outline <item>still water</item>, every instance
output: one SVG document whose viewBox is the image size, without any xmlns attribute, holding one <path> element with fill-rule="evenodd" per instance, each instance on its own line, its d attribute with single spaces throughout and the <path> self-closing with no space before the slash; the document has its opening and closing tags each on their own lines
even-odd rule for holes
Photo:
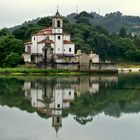
<svg viewBox="0 0 140 140">
<path fill-rule="evenodd" d="M 0 78 L 0 140 L 140 140 L 140 74 L 123 74 L 115 76 L 87 76 L 47 77 L 26 77 Z"/>
</svg>

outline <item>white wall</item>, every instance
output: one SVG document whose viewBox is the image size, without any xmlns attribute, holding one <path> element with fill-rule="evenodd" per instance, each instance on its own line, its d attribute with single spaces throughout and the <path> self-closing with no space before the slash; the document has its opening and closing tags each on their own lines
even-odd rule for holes
<svg viewBox="0 0 140 140">
<path fill-rule="evenodd" d="M 64 35 L 64 40 L 70 41 L 70 35 Z"/>
<path fill-rule="evenodd" d="M 58 29 L 54 29 L 53 28 L 52 33 L 62 33 L 64 31 L 60 28 Z"/>
<path fill-rule="evenodd" d="M 56 89 L 53 94 L 54 100 L 54 102 L 51 106 L 52 108 L 57 109 L 62 109 L 63 105 L 62 107 L 63 98 L 63 94 L 61 89 Z M 59 106 L 59 107 L 58 108 L 58 106 Z"/>
<path fill-rule="evenodd" d="M 73 44 L 64 44 L 64 54 L 73 55 L 75 54 L 75 45 Z M 70 53 L 69 48 L 71 48 L 71 52 Z"/>
<path fill-rule="evenodd" d="M 42 43 L 38 44 L 38 53 L 42 54 L 43 50 L 42 50 L 45 45 L 45 43 Z"/>
<path fill-rule="evenodd" d="M 49 35 L 49 39 L 53 41 L 54 41 L 54 35 Z"/>
<path fill-rule="evenodd" d="M 55 44 L 54 53 L 57 54 L 63 54 L 63 38 L 62 34 L 60 35 L 55 35 Z M 60 36 L 60 39 L 58 39 L 58 36 Z"/>
<path fill-rule="evenodd" d="M 63 99 L 66 100 L 73 101 L 74 99 L 74 89 L 65 89 L 63 92 Z"/>
</svg>

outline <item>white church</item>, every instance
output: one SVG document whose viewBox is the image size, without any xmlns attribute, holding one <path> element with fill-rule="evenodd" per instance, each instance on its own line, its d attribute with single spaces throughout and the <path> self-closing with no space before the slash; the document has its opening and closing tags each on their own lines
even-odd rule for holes
<svg viewBox="0 0 140 140">
<path fill-rule="evenodd" d="M 45 29 L 41 30 L 37 33 L 33 35 L 32 34 L 31 42 L 29 42 L 25 43 L 25 47 L 24 60 L 26 62 L 33 62 L 37 63 L 41 61 L 42 61 L 43 57 L 43 48 L 45 47 L 46 43 L 50 45 L 52 50 L 53 55 L 60 56 L 66 56 L 73 57 L 75 54 L 75 45 L 71 40 L 70 34 L 64 33 L 63 30 L 63 18 L 57 10 L 57 11 L 54 17 L 53 15 L 52 22 L 52 27 L 49 27 Z"/>
</svg>

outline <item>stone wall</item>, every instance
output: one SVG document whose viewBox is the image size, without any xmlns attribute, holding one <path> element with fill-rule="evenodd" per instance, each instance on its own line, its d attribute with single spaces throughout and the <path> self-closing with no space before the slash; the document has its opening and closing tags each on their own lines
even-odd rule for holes
<svg viewBox="0 0 140 140">
<path fill-rule="evenodd" d="M 58 63 L 54 63 L 53 67 L 50 65 L 52 64 L 47 64 L 47 62 L 45 66 L 45 63 L 39 63 L 41 64 L 37 66 L 41 68 L 46 68 L 51 69 L 51 68 L 59 69 L 63 69 L 73 71 L 82 71 L 97 72 L 111 72 L 116 73 L 118 72 L 118 68 L 116 63 L 90 63 L 90 64 L 85 66 L 85 64 L 81 64 L 77 62 L 78 63 L 66 63 L 58 62 L 60 63 L 56 62 Z"/>
<path fill-rule="evenodd" d="M 117 64 L 115 63 L 94 63 L 90 64 L 90 71 L 95 71 L 99 72 L 97 71 L 102 72 L 106 72 L 104 71 L 110 72 L 108 71 L 112 72 L 110 71 L 115 72 L 119 71 L 118 70 Z"/>
<path fill-rule="evenodd" d="M 55 64 L 57 69 L 62 69 L 74 71 L 78 71 L 79 69 L 79 63 L 57 63 Z"/>
</svg>

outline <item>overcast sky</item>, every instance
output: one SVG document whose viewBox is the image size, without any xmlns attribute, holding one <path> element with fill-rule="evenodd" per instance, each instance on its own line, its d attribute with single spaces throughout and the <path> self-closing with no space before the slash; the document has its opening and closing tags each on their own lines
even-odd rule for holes
<svg viewBox="0 0 140 140">
<path fill-rule="evenodd" d="M 29 20 L 34 19 L 38 17 L 41 17 L 49 15 L 54 15 L 54 14 L 56 11 L 57 5 L 59 5 L 59 10 L 62 15 L 66 15 L 76 11 L 76 5 L 78 6 L 79 12 L 84 10 L 89 12 L 94 11 L 96 11 L 98 13 L 100 10 L 100 14 L 104 15 L 104 14 L 117 11 L 120 11 L 125 14 L 132 15 L 140 16 L 140 1 L 138 0 L 0 0 L 0 28 L 7 27 L 9 27 L 17 25 Z"/>
</svg>

